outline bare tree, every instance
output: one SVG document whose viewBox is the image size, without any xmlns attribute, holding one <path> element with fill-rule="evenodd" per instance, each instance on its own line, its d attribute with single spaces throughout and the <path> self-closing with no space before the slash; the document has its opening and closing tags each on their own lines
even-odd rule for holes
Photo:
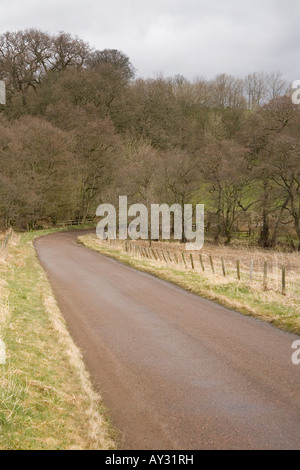
<svg viewBox="0 0 300 470">
<path fill-rule="evenodd" d="M 87 65 L 90 69 L 101 71 L 105 67 L 109 67 L 113 69 L 117 73 L 126 81 L 132 80 L 135 76 L 136 71 L 130 61 L 129 57 L 122 52 L 118 50 L 114 49 L 105 49 L 101 51 L 98 50 L 90 53 L 87 61 Z"/>
<path fill-rule="evenodd" d="M 201 157 L 201 170 L 207 183 L 207 189 L 210 195 L 209 204 L 214 215 L 214 236 L 215 242 L 219 242 L 221 236 L 226 236 L 226 244 L 230 243 L 233 232 L 240 216 L 248 211 L 254 204 L 251 185 L 252 181 L 252 177 L 247 170 L 247 150 L 232 141 L 218 141 L 212 138 Z"/>
<path fill-rule="evenodd" d="M 6 82 L 8 93 L 8 100 L 14 93 L 21 93 L 24 106 L 26 105 L 26 97 L 27 91 L 31 88 L 36 90 L 47 73 L 51 71 L 60 71 L 70 67 L 82 67 L 90 51 L 89 46 L 78 38 L 62 32 L 57 35 L 50 35 L 35 29 L 29 29 L 23 31 L 13 32 L 6 32 L 0 36 L 0 78 Z"/>
</svg>

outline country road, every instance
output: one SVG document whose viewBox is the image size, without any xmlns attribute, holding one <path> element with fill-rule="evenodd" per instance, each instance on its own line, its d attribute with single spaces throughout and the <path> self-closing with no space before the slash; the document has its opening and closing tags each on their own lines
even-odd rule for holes
<svg viewBox="0 0 300 470">
<path fill-rule="evenodd" d="M 299 338 L 253 318 L 244 316 L 96 253 L 76 243 L 78 231 L 44 236 L 34 242 L 39 259 L 47 274 L 73 339 L 82 350 L 84 359 L 95 386 L 99 391 L 115 425 L 123 434 L 122 449 L 300 449 L 300 367 L 292 364 L 292 342 Z"/>
</svg>

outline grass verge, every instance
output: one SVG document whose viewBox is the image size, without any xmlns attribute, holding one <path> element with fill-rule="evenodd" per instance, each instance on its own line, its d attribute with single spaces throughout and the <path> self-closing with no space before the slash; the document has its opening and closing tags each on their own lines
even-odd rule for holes
<svg viewBox="0 0 300 470">
<path fill-rule="evenodd" d="M 300 309 L 298 300 L 292 296 L 284 296 L 272 289 L 265 290 L 254 284 L 252 286 L 242 280 L 240 281 L 216 275 L 203 274 L 194 270 L 185 269 L 179 265 L 152 260 L 145 258 L 133 253 L 128 253 L 123 250 L 121 245 L 117 246 L 110 246 L 106 243 L 100 240 L 94 235 L 83 235 L 77 240 L 89 248 L 104 254 L 132 267 L 151 274 L 157 277 L 172 283 L 193 293 L 214 301 L 220 304 L 244 314 L 257 317 L 287 331 L 300 334 Z"/>
<path fill-rule="evenodd" d="M 94 391 L 88 374 L 84 366 L 80 351 L 72 341 L 63 318 L 57 306 L 45 274 L 38 262 L 32 243 L 33 238 L 53 231 L 49 230 L 23 234 L 13 239 L 4 259 L 0 260 L 0 337 L 6 346 L 7 363 L 0 365 L 0 449 L 115 449 L 117 436 L 108 418 L 100 397 Z"/>
</svg>

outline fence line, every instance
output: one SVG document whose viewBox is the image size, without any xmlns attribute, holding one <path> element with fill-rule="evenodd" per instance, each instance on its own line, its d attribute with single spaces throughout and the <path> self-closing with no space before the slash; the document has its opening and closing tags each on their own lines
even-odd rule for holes
<svg viewBox="0 0 300 470">
<path fill-rule="evenodd" d="M 61 227 L 68 226 L 78 226 L 82 224 L 84 222 L 77 220 L 66 220 L 64 221 L 59 221 L 54 225 L 57 226 L 63 226 Z M 90 218 L 86 218 L 84 223 L 90 223 L 95 222 L 94 219 L 89 217 Z"/>
<path fill-rule="evenodd" d="M 276 273 L 275 278 L 271 276 L 270 262 L 264 261 L 262 265 L 262 270 L 255 271 L 254 266 L 255 266 L 254 259 L 250 259 L 248 266 L 245 271 L 245 262 L 243 263 L 244 270 L 240 259 L 226 261 L 223 256 L 215 258 L 209 255 L 200 254 L 196 256 L 192 253 L 186 254 L 182 252 L 172 252 L 172 257 L 169 251 L 160 250 L 152 248 L 147 249 L 139 245 L 132 241 L 128 241 L 123 242 L 116 240 L 110 240 L 109 244 L 122 249 L 133 256 L 158 262 L 164 263 L 168 266 L 180 266 L 185 270 L 196 272 L 197 271 L 202 274 L 207 273 L 211 276 L 221 276 L 224 278 L 233 278 L 239 281 L 246 281 L 251 284 L 255 281 L 260 283 L 263 289 L 267 290 L 269 285 L 274 281 L 279 290 L 279 280 L 281 277 L 280 288 L 281 295 L 286 295 L 287 287 L 287 270 L 285 265 L 280 266 L 276 265 Z M 205 264 L 210 268 L 206 270 Z M 208 258 L 205 263 L 205 256 Z M 280 276 L 277 275 L 280 271 Z"/>
</svg>

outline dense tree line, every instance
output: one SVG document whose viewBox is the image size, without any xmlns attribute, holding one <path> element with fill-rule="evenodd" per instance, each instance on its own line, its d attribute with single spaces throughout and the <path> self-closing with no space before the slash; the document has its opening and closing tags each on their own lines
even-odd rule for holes
<svg viewBox="0 0 300 470">
<path fill-rule="evenodd" d="M 104 202 L 117 203 L 118 195 L 127 194 L 131 202 L 154 203 L 206 203 L 206 227 L 216 241 L 230 242 L 235 232 L 247 228 L 255 235 L 257 243 L 264 247 L 274 247 L 283 236 L 293 246 L 300 249 L 300 108 L 292 103 L 290 89 L 279 73 L 255 72 L 242 79 L 222 74 L 211 80 L 200 78 L 191 82 L 181 76 L 167 78 L 160 76 L 150 79 L 135 78 L 136 72 L 127 55 L 117 50 L 94 51 L 84 41 L 65 33 L 51 35 L 33 29 L 6 33 L 0 36 L 0 80 L 5 80 L 7 91 L 7 105 L 0 107 L 0 226 L 33 227 L 73 218 L 83 221 L 94 214 L 98 204 Z"/>
</svg>

